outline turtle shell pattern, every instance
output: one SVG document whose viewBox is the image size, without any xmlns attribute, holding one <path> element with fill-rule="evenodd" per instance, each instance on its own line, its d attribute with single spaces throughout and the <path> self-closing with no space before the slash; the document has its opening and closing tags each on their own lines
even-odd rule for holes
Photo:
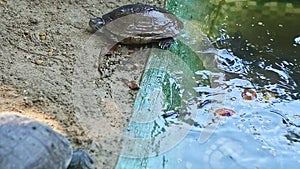
<svg viewBox="0 0 300 169">
<path fill-rule="evenodd" d="M 67 139 L 61 135 L 54 131 L 48 126 L 44 124 L 19 114 L 13 113 L 3 113 L 0 117 L 0 168 L 3 169 L 60 169 L 66 169 L 71 160 L 72 154 L 72 150 L 71 145 Z"/>
<path fill-rule="evenodd" d="M 105 22 L 105 29 L 112 34 L 116 36 L 118 42 L 125 44 L 143 44 L 152 42 L 156 42 L 162 39 L 166 38 L 170 38 L 176 36 L 183 28 L 183 23 L 174 15 L 165 9 L 148 5 L 142 4 L 132 4 L 130 5 L 126 5 L 116 9 L 109 13 L 105 14 L 102 18 Z"/>
</svg>

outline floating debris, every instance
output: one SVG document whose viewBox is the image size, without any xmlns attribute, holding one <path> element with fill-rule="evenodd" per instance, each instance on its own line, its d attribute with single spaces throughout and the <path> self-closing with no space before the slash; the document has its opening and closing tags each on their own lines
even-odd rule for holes
<svg viewBox="0 0 300 169">
<path fill-rule="evenodd" d="M 257 98 L 257 94 L 255 90 L 251 89 L 246 89 L 242 92 L 242 96 L 244 100 L 255 100 Z"/>
<path fill-rule="evenodd" d="M 275 94 L 269 91 L 265 91 L 261 93 L 263 93 L 263 99 L 267 101 L 268 100 L 273 99 L 277 96 Z"/>
<path fill-rule="evenodd" d="M 233 110 L 225 108 L 223 108 L 221 109 L 216 110 L 216 114 L 220 115 L 221 116 L 231 116 L 237 113 L 233 111 Z"/>
</svg>

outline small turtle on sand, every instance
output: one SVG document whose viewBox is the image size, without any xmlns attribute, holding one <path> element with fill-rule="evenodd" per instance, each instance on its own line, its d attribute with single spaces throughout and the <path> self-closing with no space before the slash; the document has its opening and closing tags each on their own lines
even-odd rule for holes
<svg viewBox="0 0 300 169">
<path fill-rule="evenodd" d="M 91 18 L 89 22 L 90 27 L 95 31 L 104 29 L 106 34 L 110 34 L 117 43 L 126 44 L 146 44 L 156 42 L 158 42 L 159 46 L 164 49 L 170 47 L 174 42 L 173 36 L 174 38 L 183 28 L 183 23 L 173 14 L 165 9 L 157 7 L 144 4 L 131 4 L 122 6 L 106 14 L 101 17 Z"/>
<path fill-rule="evenodd" d="M 93 161 L 86 152 L 79 150 L 73 152 L 70 142 L 64 137 L 50 128 L 49 126 L 37 121 L 16 113 L 7 112 L 5 113 L 1 113 L 0 118 L 0 168 L 3 169 L 70 169 L 95 169 Z"/>
</svg>

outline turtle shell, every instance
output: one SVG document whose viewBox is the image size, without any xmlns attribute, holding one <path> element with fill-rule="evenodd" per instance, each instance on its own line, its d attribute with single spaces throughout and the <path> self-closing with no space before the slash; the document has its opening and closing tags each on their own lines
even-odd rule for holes
<svg viewBox="0 0 300 169">
<path fill-rule="evenodd" d="M 71 145 L 67 139 L 53 130 L 48 126 L 44 124 L 19 114 L 11 113 L 3 113 L 0 117 L 0 168 L 6 169 L 19 168 L 28 168 L 43 169 L 45 168 L 50 169 L 67 168 L 72 156 L 72 152 Z"/>
<path fill-rule="evenodd" d="M 176 36 L 183 28 L 183 24 L 176 16 L 164 9 L 148 5 L 140 4 L 134 4 L 132 5 L 127 5 L 119 8 L 107 14 L 102 17 L 106 23 L 105 28 L 108 31 L 113 35 L 115 35 L 118 41 L 124 44 L 143 44 L 158 41 L 161 39 L 170 38 Z"/>
</svg>

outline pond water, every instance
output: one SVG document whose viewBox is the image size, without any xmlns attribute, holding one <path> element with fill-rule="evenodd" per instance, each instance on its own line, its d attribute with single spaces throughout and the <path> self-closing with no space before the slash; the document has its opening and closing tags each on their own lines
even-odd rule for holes
<svg viewBox="0 0 300 169">
<path fill-rule="evenodd" d="M 126 168 L 129 163 L 134 164 L 135 168 L 190 169 L 223 169 L 227 168 L 240 169 L 299 168 L 300 162 L 300 57 L 300 21 L 300 2 L 296 1 L 242 1 L 194 0 L 190 1 L 178 0 L 169 0 L 166 7 L 187 22 L 185 33 L 195 25 L 199 34 L 202 32 L 210 38 L 210 45 L 193 52 L 202 55 L 213 56 L 216 63 L 216 69 L 210 68 L 196 70 L 196 66 L 190 63 L 197 83 L 193 88 L 197 96 L 187 101 L 188 109 L 194 111 L 196 103 L 196 116 L 191 116 L 186 112 L 167 110 L 164 116 L 155 120 L 155 126 L 151 131 L 157 135 L 148 134 L 148 137 L 154 138 L 160 133 L 168 133 L 170 126 L 186 124 L 190 125 L 184 138 L 180 137 L 175 145 L 169 150 L 128 163 L 126 157 L 120 160 L 117 168 Z M 200 42 L 196 40 L 192 42 L 184 41 L 185 36 L 196 37 L 195 31 L 189 35 L 183 34 L 178 43 L 182 47 L 182 42 L 193 50 Z M 169 89 L 177 97 L 182 97 L 186 90 L 182 84 Z M 180 49 L 179 56 L 184 57 L 187 53 L 192 54 L 188 50 Z M 173 85 L 178 77 L 169 72 L 167 79 L 173 78 Z M 168 135 L 164 135 L 158 142 L 167 139 Z M 175 140 L 169 140 L 171 145 Z M 140 150 L 148 148 L 142 146 Z M 182 132 L 178 127 L 177 132 Z M 204 59 L 203 64 L 208 61 Z"/>
<path fill-rule="evenodd" d="M 194 163 L 193 168 L 227 168 L 297 168 L 300 163 L 299 157 L 300 149 L 300 100 L 300 87 L 300 46 L 296 39 L 300 36 L 300 2 L 295 2 L 250 1 L 226 3 L 222 1 L 214 5 L 216 10 L 214 18 L 209 20 L 215 25 L 204 29 L 213 42 L 216 49 L 209 51 L 215 54 L 219 69 L 223 71 L 224 80 L 217 82 L 217 87 L 208 92 L 201 90 L 206 84 L 199 84 L 200 97 L 202 100 L 211 99 L 211 96 L 222 98 L 222 105 L 233 110 L 237 113 L 233 116 L 223 118 L 214 124 L 211 137 L 206 139 L 205 145 L 197 145 L 205 149 L 199 148 L 197 152 L 204 152 L 203 158 L 193 158 L 198 160 L 202 159 L 203 163 Z M 214 104 L 203 107 L 198 118 L 199 123 L 206 127 L 211 124 L 205 125 L 208 117 L 202 116 L 208 112 Z M 254 94 L 244 90 L 252 91 L 256 93 L 255 97 L 248 100 L 242 97 L 243 92 L 250 96 Z M 199 70 L 198 74 L 203 77 L 204 72 Z M 194 137 L 197 137 L 196 130 Z"/>
<path fill-rule="evenodd" d="M 205 70 L 200 70 L 196 73 L 201 79 L 214 76 L 218 81 L 211 80 L 210 85 L 201 83 L 195 88 L 200 94 L 199 100 L 205 103 L 200 110 L 196 120 L 200 127 L 195 127 L 184 142 L 186 151 L 180 150 L 184 155 L 177 159 L 184 161 L 181 168 L 210 168 L 215 169 L 226 168 L 297 168 L 300 163 L 300 111 L 300 45 L 298 41 L 300 34 L 300 1 L 280 1 L 276 2 L 272 1 L 212 1 L 208 2 L 198 1 L 193 4 L 199 5 L 198 11 L 202 10 L 206 12 L 195 12 L 195 7 L 189 6 L 182 11 L 183 2 L 171 1 L 170 8 L 186 19 L 198 19 L 202 23 L 201 30 L 207 34 L 213 43 L 214 47 L 204 52 L 215 54 L 217 66 L 221 73 L 217 73 Z M 213 114 L 218 107 L 233 110 L 236 114 L 223 117 Z M 189 15 L 185 14 L 188 10 L 194 11 Z M 217 106 L 213 100 L 218 100 Z M 196 137 L 200 143 L 195 143 Z M 192 16 L 193 12 L 198 14 Z M 245 95 L 251 98 L 244 97 Z"/>
</svg>

